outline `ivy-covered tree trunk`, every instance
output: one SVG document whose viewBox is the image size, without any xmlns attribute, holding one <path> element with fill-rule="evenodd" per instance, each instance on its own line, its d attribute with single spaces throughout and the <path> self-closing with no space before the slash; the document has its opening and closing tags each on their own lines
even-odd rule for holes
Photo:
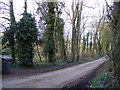
<svg viewBox="0 0 120 90">
<path fill-rule="evenodd" d="M 57 34 L 61 36 L 59 37 L 60 39 L 60 47 L 61 51 L 60 51 L 62 59 L 65 60 L 67 60 L 66 54 L 65 43 L 63 35 L 64 26 L 63 28 L 63 23 L 62 21 L 61 26 L 60 28 L 62 28 L 57 30 L 60 30 L 60 33 Z"/>
<path fill-rule="evenodd" d="M 86 39 L 84 35 L 83 38 L 83 42 L 82 55 L 83 59 L 84 57 L 84 56 L 86 49 Z"/>
<path fill-rule="evenodd" d="M 71 8 L 72 6 L 72 15 L 73 13 L 72 17 L 72 21 L 71 19 L 72 23 L 72 35 L 71 50 L 71 59 L 69 59 L 73 62 L 78 60 L 79 58 L 79 53 L 80 45 L 79 47 L 80 41 L 79 42 L 80 38 L 80 31 L 81 17 L 82 10 L 83 4 L 82 0 L 81 3 L 78 1 L 76 2 L 73 0 L 72 4 Z"/>
<path fill-rule="evenodd" d="M 90 44 L 89 42 L 90 49 L 90 53 L 92 50 L 92 31 L 90 34 Z"/>
<path fill-rule="evenodd" d="M 16 26 L 15 28 L 15 23 L 16 23 L 13 9 L 13 0 L 10 0 L 10 32 L 8 36 L 10 36 L 8 38 L 11 50 L 11 54 L 13 59 L 13 64 L 15 61 L 15 42 L 14 37 Z"/>
<path fill-rule="evenodd" d="M 86 41 L 86 47 L 87 45 L 86 49 L 88 55 L 89 45 L 89 31 L 87 34 Z"/>
<path fill-rule="evenodd" d="M 54 29 L 54 33 L 53 38 L 54 36 L 55 49 L 56 59 L 61 59 L 66 60 L 66 53 L 65 48 L 64 35 L 63 37 L 64 31 L 64 22 L 62 18 L 60 18 L 61 13 L 62 15 L 61 8 L 63 8 L 63 5 L 60 3 L 56 2 L 55 4 L 54 2 L 55 8 L 55 16 Z"/>
<path fill-rule="evenodd" d="M 74 21 L 72 25 L 72 39 L 71 52 L 71 61 L 74 62 L 75 58 L 75 50 L 76 38 L 76 34 L 75 21 Z"/>
<path fill-rule="evenodd" d="M 76 31 L 76 56 L 75 61 L 78 61 L 79 60 L 80 50 L 80 46 L 81 34 L 80 29 L 81 23 L 81 19 L 83 6 L 83 2 L 81 2 L 80 9 L 79 8 L 77 18 Z"/>
<path fill-rule="evenodd" d="M 99 33 L 98 42 L 98 51 L 99 55 L 101 55 L 102 47 L 101 46 L 100 39 L 100 35 Z M 108 46 L 109 48 L 109 45 Z"/>
<path fill-rule="evenodd" d="M 72 36 L 71 49 L 71 53 L 70 57 L 71 57 L 70 61 L 73 62 L 75 61 L 76 47 L 76 21 L 78 13 L 78 9 L 79 7 L 78 2 L 75 6 L 74 2 L 75 4 L 74 0 L 73 0 L 72 5 L 72 15 L 73 13 L 72 20 Z M 75 8 L 74 9 L 74 7 L 75 7 Z"/>
<path fill-rule="evenodd" d="M 115 78 L 118 78 L 116 79 L 120 80 L 120 1 L 118 2 L 114 2 L 113 16 L 112 29 L 113 27 L 112 31 L 112 35 L 113 33 L 112 38 L 112 43 L 113 41 L 112 46 L 112 51 L 111 58 L 113 62 L 113 71 Z"/>
<path fill-rule="evenodd" d="M 55 45 L 54 42 L 55 44 L 54 39 L 54 35 L 53 37 L 54 33 L 54 29 L 55 17 L 55 13 L 54 8 L 55 10 L 54 3 L 55 2 L 48 2 L 48 13 L 46 21 L 47 26 L 46 27 L 46 31 L 45 29 L 44 35 L 45 41 L 44 52 L 48 58 L 49 63 L 53 63 L 55 59 Z"/>
</svg>

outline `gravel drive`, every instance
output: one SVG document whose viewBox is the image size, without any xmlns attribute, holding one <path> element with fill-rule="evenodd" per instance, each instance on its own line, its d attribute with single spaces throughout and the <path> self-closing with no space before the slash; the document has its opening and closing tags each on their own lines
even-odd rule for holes
<svg viewBox="0 0 120 90">
<path fill-rule="evenodd" d="M 93 61 L 78 65 L 75 66 L 62 69 L 49 72 L 40 74 L 38 74 L 30 76 L 24 76 L 21 78 L 17 77 L 19 78 L 15 78 L 7 79 L 3 80 L 2 83 L 3 88 L 61 88 L 70 83 L 71 82 L 73 82 L 80 78 L 81 78 L 88 74 L 104 63 L 104 62 L 108 60 L 104 57 L 103 58 Z"/>
</svg>

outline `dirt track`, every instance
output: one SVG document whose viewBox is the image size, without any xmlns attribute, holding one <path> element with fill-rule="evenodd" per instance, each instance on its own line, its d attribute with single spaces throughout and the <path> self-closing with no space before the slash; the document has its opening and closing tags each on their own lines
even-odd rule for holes
<svg viewBox="0 0 120 90">
<path fill-rule="evenodd" d="M 3 80 L 2 84 L 3 88 L 61 88 L 66 85 L 70 83 L 71 82 L 73 82 L 82 77 L 83 77 L 91 72 L 102 64 L 106 61 L 108 60 L 104 58 L 100 58 L 102 59 L 99 59 L 95 61 L 89 62 L 84 64 L 76 65 L 76 66 L 63 69 L 49 72 L 41 74 L 31 76 L 27 77 L 25 76 L 21 78 L 12 78 L 8 80 L 6 79 L 7 80 Z"/>
</svg>

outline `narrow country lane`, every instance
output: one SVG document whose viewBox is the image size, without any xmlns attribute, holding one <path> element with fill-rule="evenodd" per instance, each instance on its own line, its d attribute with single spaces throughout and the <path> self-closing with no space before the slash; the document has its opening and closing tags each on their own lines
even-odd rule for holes
<svg viewBox="0 0 120 90">
<path fill-rule="evenodd" d="M 97 60 L 82 64 L 67 68 L 58 70 L 45 73 L 41 74 L 28 77 L 24 77 L 21 79 L 22 78 L 14 79 L 11 78 L 11 80 L 3 80 L 2 84 L 3 88 L 61 88 L 70 83 L 71 82 L 73 82 L 82 77 L 83 77 L 91 72 L 102 64 L 106 61 L 108 60 L 104 57 L 102 58 Z"/>
</svg>

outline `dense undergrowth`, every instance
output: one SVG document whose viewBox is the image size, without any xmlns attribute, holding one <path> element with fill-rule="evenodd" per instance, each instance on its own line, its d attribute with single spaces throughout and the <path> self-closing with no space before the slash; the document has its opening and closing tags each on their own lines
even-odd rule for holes
<svg viewBox="0 0 120 90">
<path fill-rule="evenodd" d="M 105 68 L 97 74 L 96 77 L 91 80 L 90 81 L 90 88 L 120 88 L 120 81 L 116 79 L 113 77 L 111 69 L 110 70 L 111 66 L 110 68 L 111 64 L 109 60 L 107 63 L 108 64 L 105 64 L 103 68 Z"/>
</svg>

